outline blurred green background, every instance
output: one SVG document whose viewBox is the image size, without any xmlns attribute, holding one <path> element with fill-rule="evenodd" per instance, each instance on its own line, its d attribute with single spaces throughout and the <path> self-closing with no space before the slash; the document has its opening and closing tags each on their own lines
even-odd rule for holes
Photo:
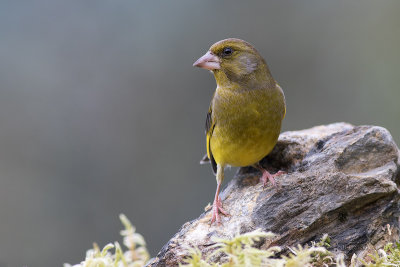
<svg viewBox="0 0 400 267">
<path fill-rule="evenodd" d="M 206 113 L 215 85 L 214 77 L 208 72 L 191 66 L 216 41 L 229 37 L 242 38 L 252 43 L 266 59 L 275 78 L 281 85 L 286 95 L 288 109 L 282 130 L 293 130 L 340 121 L 356 124 L 373 124 L 386 127 L 400 144 L 400 52 L 400 0 L 323 1 L 319 0 L 243 1 L 128 1 L 112 0 L 70 1 L 40 0 L 35 1 L 1 1 L 0 9 L 0 266 L 61 266 L 63 262 L 77 263 L 84 258 L 85 251 L 96 241 L 102 246 L 111 241 L 120 240 L 118 213 L 125 213 L 145 237 L 153 256 L 185 221 L 196 218 L 213 198 L 216 184 L 209 166 L 200 166 L 198 162 L 205 152 L 204 122 Z"/>
</svg>

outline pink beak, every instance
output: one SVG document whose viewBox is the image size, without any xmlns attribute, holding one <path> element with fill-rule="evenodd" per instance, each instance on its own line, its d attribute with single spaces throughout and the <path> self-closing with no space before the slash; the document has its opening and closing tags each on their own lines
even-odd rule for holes
<svg viewBox="0 0 400 267">
<path fill-rule="evenodd" d="M 220 69 L 220 61 L 218 57 L 213 54 L 209 51 L 208 52 L 197 60 L 193 65 L 194 66 L 202 68 L 209 70 L 213 70 Z"/>
</svg>

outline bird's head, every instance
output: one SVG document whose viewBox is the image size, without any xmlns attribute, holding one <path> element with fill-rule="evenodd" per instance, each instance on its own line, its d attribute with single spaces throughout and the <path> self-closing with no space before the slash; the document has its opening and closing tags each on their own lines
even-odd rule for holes
<svg viewBox="0 0 400 267">
<path fill-rule="evenodd" d="M 269 78 L 270 74 L 267 66 L 264 60 L 253 46 L 247 42 L 239 39 L 231 38 L 222 40 L 212 45 L 205 55 L 198 59 L 193 65 L 202 68 L 212 71 L 214 74 L 218 85 L 224 82 L 236 82 L 238 83 L 249 82 L 249 79 L 254 82 L 258 81 L 261 82 L 265 81 L 265 78 Z"/>
</svg>

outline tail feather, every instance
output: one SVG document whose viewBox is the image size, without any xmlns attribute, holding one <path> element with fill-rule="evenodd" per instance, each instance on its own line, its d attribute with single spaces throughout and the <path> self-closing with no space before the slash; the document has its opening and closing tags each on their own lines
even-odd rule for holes
<svg viewBox="0 0 400 267">
<path fill-rule="evenodd" d="M 201 166 L 202 165 L 205 164 L 209 164 L 210 163 L 210 159 L 208 157 L 206 153 L 200 161 Z"/>
</svg>

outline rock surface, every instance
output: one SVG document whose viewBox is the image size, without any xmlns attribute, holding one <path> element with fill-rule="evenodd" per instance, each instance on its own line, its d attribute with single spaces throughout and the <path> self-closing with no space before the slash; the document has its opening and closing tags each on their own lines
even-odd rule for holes
<svg viewBox="0 0 400 267">
<path fill-rule="evenodd" d="M 259 181 L 260 173 L 250 167 L 241 168 L 233 179 L 228 183 L 221 196 L 225 210 L 232 216 L 222 218 L 222 225 L 210 225 L 211 211 L 206 211 L 198 218 L 183 225 L 179 232 L 166 244 L 148 266 L 176 266 L 187 254 L 187 247 L 192 246 L 198 247 L 205 255 L 211 252 L 210 246 L 214 244 L 213 237 L 231 238 L 238 233 L 248 232 L 258 228 L 278 234 L 273 240 L 260 244 L 261 249 L 273 245 L 278 245 L 285 248 L 299 244 L 308 244 L 314 240 L 318 241 L 325 232 L 331 237 L 331 251 L 335 253 L 344 253 L 348 262 L 354 253 L 362 256 L 390 241 L 399 239 L 399 191 L 397 186 L 400 180 L 399 151 L 390 134 L 386 129 L 374 126 L 354 126 L 344 123 L 338 123 L 325 126 L 320 126 L 305 130 L 282 133 L 275 148 L 261 163 L 270 171 L 284 170 L 288 173 L 277 177 L 278 189 L 271 186 L 263 188 Z M 389 224 L 391 231 L 386 231 Z"/>
</svg>

